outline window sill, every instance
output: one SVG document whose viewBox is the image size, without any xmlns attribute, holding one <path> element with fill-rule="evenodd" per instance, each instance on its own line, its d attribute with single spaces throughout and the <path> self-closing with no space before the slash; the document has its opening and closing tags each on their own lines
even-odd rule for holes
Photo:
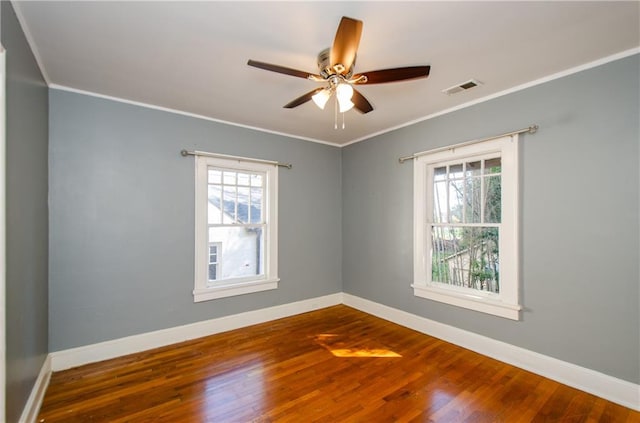
<svg viewBox="0 0 640 423">
<path fill-rule="evenodd" d="M 199 302 L 222 298 L 252 293 L 269 290 L 277 289 L 279 280 L 277 279 L 253 280 L 255 281 L 240 282 L 216 285 L 208 288 L 200 289 L 193 290 L 194 302 Z"/>
<path fill-rule="evenodd" d="M 414 290 L 414 295 L 420 297 L 452 305 L 513 320 L 520 320 L 520 312 L 522 305 L 507 303 L 496 299 L 457 292 L 451 290 L 422 286 L 414 284 L 412 286 Z"/>
</svg>

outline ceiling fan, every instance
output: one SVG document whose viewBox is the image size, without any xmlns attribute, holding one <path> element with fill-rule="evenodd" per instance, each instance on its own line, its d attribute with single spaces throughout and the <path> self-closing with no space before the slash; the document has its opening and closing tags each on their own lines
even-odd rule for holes
<svg viewBox="0 0 640 423">
<path fill-rule="evenodd" d="M 364 114 L 373 110 L 372 106 L 362 94 L 353 88 L 353 85 L 378 84 L 427 77 L 430 71 L 430 66 L 414 66 L 379 70 L 354 74 L 354 66 L 363 26 L 362 21 L 346 17 L 342 17 L 334 39 L 332 47 L 321 51 L 318 55 L 318 61 L 319 75 L 272 64 L 251 60 L 247 64 L 253 67 L 324 83 L 323 87 L 317 88 L 287 103 L 283 108 L 293 108 L 312 100 L 322 110 L 331 96 L 335 95 L 339 111 L 343 113 L 353 108 Z"/>
</svg>

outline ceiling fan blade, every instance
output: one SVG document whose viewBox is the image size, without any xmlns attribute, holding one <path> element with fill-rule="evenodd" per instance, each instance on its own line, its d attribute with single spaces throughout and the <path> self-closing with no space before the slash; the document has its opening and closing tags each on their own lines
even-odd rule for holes
<svg viewBox="0 0 640 423">
<path fill-rule="evenodd" d="M 355 75 L 350 79 L 354 80 L 363 76 L 367 78 L 354 82 L 357 84 L 372 84 L 385 83 L 420 78 L 426 78 L 429 74 L 430 70 L 430 66 L 415 66 L 411 67 L 405 67 L 365 72 Z"/>
<path fill-rule="evenodd" d="M 262 62 L 251 60 L 247 61 L 247 65 L 258 68 L 270 71 L 284 74 L 302 78 L 307 79 L 311 79 L 316 77 L 323 79 L 318 75 L 317 75 L 302 71 L 281 66 Z"/>
<path fill-rule="evenodd" d="M 353 94 L 351 100 L 354 104 L 354 108 L 363 114 L 365 114 L 373 110 L 372 106 L 369 102 L 361 93 L 354 89 Z"/>
<path fill-rule="evenodd" d="M 293 108 L 305 103 L 312 99 L 313 95 L 323 90 L 324 88 L 320 87 L 322 88 L 317 88 L 295 99 L 283 106 L 283 108 Z"/>
<path fill-rule="evenodd" d="M 354 63 L 362 32 L 363 22 L 361 21 L 346 17 L 342 17 L 340 24 L 336 33 L 332 47 L 330 51 L 330 68 L 337 73 L 344 75 L 348 72 Z"/>
</svg>

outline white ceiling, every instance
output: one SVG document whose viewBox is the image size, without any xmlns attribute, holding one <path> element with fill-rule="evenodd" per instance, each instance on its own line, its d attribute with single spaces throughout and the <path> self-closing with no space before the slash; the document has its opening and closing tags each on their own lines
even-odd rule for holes
<svg viewBox="0 0 640 423">
<path fill-rule="evenodd" d="M 362 2 L 115 2 L 13 2 L 29 40 L 50 86 L 67 88 L 185 112 L 235 124 L 338 145 L 343 145 L 511 89 L 640 46 L 640 2 Z M 321 112 L 311 101 L 294 109 L 283 109 L 285 103 L 317 87 L 318 83 L 246 66 L 248 58 L 315 73 L 317 52 L 330 46 L 342 15 L 365 22 L 355 72 L 415 65 L 431 65 L 431 74 L 427 79 L 358 87 L 376 109 L 365 116 L 353 110 L 345 115 L 347 129 L 333 129 L 334 114 L 332 106 Z M 440 91 L 472 78 L 480 80 L 484 85 L 451 97 Z"/>
</svg>

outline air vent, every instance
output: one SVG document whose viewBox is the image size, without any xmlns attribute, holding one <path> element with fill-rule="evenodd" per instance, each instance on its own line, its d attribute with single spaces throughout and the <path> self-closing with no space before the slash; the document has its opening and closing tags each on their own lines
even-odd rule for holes
<svg viewBox="0 0 640 423">
<path fill-rule="evenodd" d="M 453 86 L 441 91 L 444 93 L 450 95 L 454 94 L 471 89 L 478 86 L 482 85 L 482 82 L 474 79 L 469 80 L 464 82 Z"/>
</svg>

